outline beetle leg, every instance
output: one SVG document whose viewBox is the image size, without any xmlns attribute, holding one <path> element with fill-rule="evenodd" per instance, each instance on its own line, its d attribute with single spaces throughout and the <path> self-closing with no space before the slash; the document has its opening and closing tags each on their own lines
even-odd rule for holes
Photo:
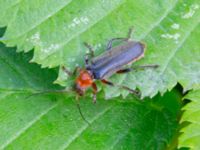
<svg viewBox="0 0 200 150">
<path fill-rule="evenodd" d="M 85 42 L 84 41 L 84 45 L 89 49 L 89 55 L 92 57 L 94 57 L 94 48 L 89 44 Z"/>
<path fill-rule="evenodd" d="M 89 62 L 92 57 L 94 57 L 94 51 L 93 47 L 89 44 L 85 42 L 84 41 L 84 45 L 89 49 L 89 54 L 88 52 L 85 56 L 85 63 L 86 69 L 89 65 Z M 89 57 L 90 54 L 90 59 Z"/>
<path fill-rule="evenodd" d="M 85 60 L 84 58 L 86 69 L 89 64 L 89 60 L 88 55 L 85 55 Z"/>
<path fill-rule="evenodd" d="M 133 32 L 133 27 L 130 27 L 129 30 L 127 37 L 127 40 L 130 40 L 131 38 L 131 36 Z"/>
<path fill-rule="evenodd" d="M 110 50 L 112 47 L 113 42 L 116 41 L 123 41 L 121 42 L 130 40 L 131 36 L 133 32 L 133 28 L 132 26 L 129 30 L 127 37 L 128 38 L 114 38 L 110 40 L 109 41 L 107 45 L 107 46 L 106 50 Z"/>
<path fill-rule="evenodd" d="M 127 73 L 133 70 L 143 69 L 150 68 L 154 68 L 152 69 L 156 68 L 155 69 L 159 67 L 159 65 L 144 65 L 142 66 L 134 66 L 136 67 L 122 69 L 117 71 L 116 73 L 120 73 L 118 74 L 123 73 Z"/>
<path fill-rule="evenodd" d="M 75 75 L 79 70 L 80 72 L 80 67 L 77 66 L 74 70 L 73 72 L 69 71 L 68 69 L 63 66 L 62 65 L 62 70 L 69 76 Z"/>
<path fill-rule="evenodd" d="M 101 82 L 110 86 L 114 86 L 115 85 L 111 82 L 104 79 L 102 79 Z"/>
<path fill-rule="evenodd" d="M 96 103 L 96 95 L 98 90 L 96 84 L 94 83 L 92 84 L 93 94 L 93 103 Z"/>
<path fill-rule="evenodd" d="M 123 73 L 127 73 L 133 70 L 130 68 L 126 68 L 124 69 L 119 70 L 115 73 L 120 73 L 118 74 Z"/>
<path fill-rule="evenodd" d="M 80 72 L 81 68 L 77 66 L 74 70 L 73 73 L 73 75 L 76 75 L 77 72 Z"/>
<path fill-rule="evenodd" d="M 68 76 L 72 76 L 73 74 L 73 73 L 63 66 L 62 65 L 62 69 Z"/>
<path fill-rule="evenodd" d="M 137 96 L 140 96 L 140 92 L 137 90 L 130 89 L 129 87 L 116 85 L 113 83 L 104 79 L 102 79 L 101 82 L 110 86 L 116 86 L 120 88 L 122 88 Z"/>
<path fill-rule="evenodd" d="M 159 67 L 159 65 L 153 64 L 149 65 L 145 65 L 139 66 L 135 66 L 130 69 L 134 70 L 141 69 L 151 68 L 155 69 Z"/>
<path fill-rule="evenodd" d="M 110 50 L 112 47 L 114 41 L 122 41 L 120 42 L 127 41 L 129 39 L 127 38 L 114 38 L 110 40 L 109 40 L 107 44 L 106 50 Z"/>
</svg>

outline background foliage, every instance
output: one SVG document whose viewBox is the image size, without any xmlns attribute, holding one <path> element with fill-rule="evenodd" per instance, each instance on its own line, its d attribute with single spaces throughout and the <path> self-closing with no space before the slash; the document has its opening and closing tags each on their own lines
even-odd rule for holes
<svg viewBox="0 0 200 150">
<path fill-rule="evenodd" d="M 103 149 L 131 149 L 129 148 L 141 149 L 142 143 L 146 143 L 142 149 L 156 149 L 173 148 L 176 144 L 177 139 L 178 121 L 181 103 L 180 104 L 181 95 L 175 90 L 168 92 L 162 98 L 159 94 L 150 101 L 146 98 L 144 102 L 135 100 L 125 91 L 114 88 L 97 86 L 105 92 L 99 94 L 98 106 L 91 105 L 89 93 L 84 99 L 81 104 L 84 113 L 93 126 L 88 126 L 81 120 L 73 101 L 75 95 L 37 95 L 27 100 L 27 96 L 39 90 L 60 89 L 61 87 L 50 84 L 54 81 L 64 86 L 71 86 L 71 80 L 60 70 L 42 70 L 38 66 L 28 63 L 33 55 L 31 62 L 36 62 L 42 66 L 51 68 L 63 65 L 72 70 L 76 65 L 83 66 L 83 57 L 87 50 L 82 43 L 86 41 L 94 46 L 96 55 L 104 51 L 106 42 L 113 37 L 125 37 L 129 27 L 134 26 L 135 31 L 132 38 L 147 43 L 146 57 L 134 65 L 157 64 L 161 67 L 157 69 L 149 69 L 118 76 L 112 76 L 111 81 L 126 85 L 133 89 L 138 88 L 142 91 L 142 97 L 154 97 L 159 92 L 163 95 L 167 90 L 171 90 L 178 82 L 182 85 L 184 92 L 194 89 L 196 94 L 190 93 L 186 98 L 193 100 L 190 105 L 185 107 L 186 112 L 183 116 L 182 122 L 188 121 L 194 124 L 183 129 L 184 134 L 180 137 L 180 145 L 197 149 L 199 137 L 188 140 L 191 135 L 189 133 L 190 129 L 195 132 L 199 131 L 196 116 L 191 120 L 186 117 L 190 112 L 193 105 L 198 107 L 198 96 L 200 85 L 200 40 L 199 22 L 200 18 L 200 0 L 150 0 L 146 1 L 116 0 L 109 1 L 103 0 L 96 0 L 92 1 L 64 0 L 57 1 L 53 0 L 0 0 L 0 27 L 7 27 L 1 41 L 8 46 L 16 46 L 18 52 L 34 50 L 33 54 L 16 54 L 14 49 L 8 49 L 1 45 L 0 63 L 1 67 L 0 74 L 1 91 L 0 100 L 0 138 L 1 148 L 16 149 L 23 145 L 27 149 L 34 148 L 48 149 L 55 148 L 66 149 L 74 149 L 87 147 Z M 113 101 L 104 101 L 105 98 L 113 98 Z M 122 97 L 114 98 L 121 95 L 127 99 L 122 101 Z M 194 113 L 198 116 L 198 109 Z"/>
<path fill-rule="evenodd" d="M 151 100 L 147 98 L 144 102 L 136 100 L 130 96 L 126 100 L 114 99 L 110 101 L 103 100 L 102 96 L 98 98 L 98 102 L 95 106 L 91 101 L 91 97 L 86 97 L 81 100 L 81 108 L 85 116 L 90 123 L 90 126 L 82 120 L 74 101 L 74 95 L 50 94 L 29 96 L 39 90 L 56 89 L 60 89 L 50 83 L 55 79 L 56 75 L 54 70 L 41 69 L 36 65 L 27 63 L 31 55 L 16 54 L 13 49 L 4 48 L 1 44 L 0 57 L 0 65 L 1 65 L 0 80 L 0 147 L 6 149 L 38 149 L 132 149 L 133 146 L 136 149 L 147 149 L 150 147 L 157 149 L 162 149 L 171 143 L 171 139 L 176 135 L 178 123 L 176 117 L 180 110 L 180 95 L 175 91 L 165 94 L 164 97 L 158 96 Z"/>
<path fill-rule="evenodd" d="M 185 127 L 180 131 L 184 134 L 181 135 L 179 142 L 180 141 L 179 147 L 189 147 L 192 149 L 199 149 L 200 147 L 199 141 L 200 137 L 200 128 L 199 124 L 200 118 L 200 107 L 199 109 L 200 103 L 200 90 L 195 90 L 197 91 L 192 91 L 184 98 L 192 101 L 192 102 L 185 106 L 183 109 L 185 112 L 181 120 L 182 124 L 184 122 L 188 122 L 189 124 L 189 125 Z"/>
</svg>

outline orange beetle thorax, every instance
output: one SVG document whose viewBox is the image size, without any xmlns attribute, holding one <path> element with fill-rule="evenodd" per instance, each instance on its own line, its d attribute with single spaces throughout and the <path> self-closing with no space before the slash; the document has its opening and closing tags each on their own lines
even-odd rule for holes
<svg viewBox="0 0 200 150">
<path fill-rule="evenodd" d="M 77 79 L 76 80 L 76 84 L 79 88 L 84 89 L 92 85 L 93 81 L 93 79 L 90 73 L 91 72 L 89 72 L 86 70 L 81 70 L 79 75 Z"/>
</svg>

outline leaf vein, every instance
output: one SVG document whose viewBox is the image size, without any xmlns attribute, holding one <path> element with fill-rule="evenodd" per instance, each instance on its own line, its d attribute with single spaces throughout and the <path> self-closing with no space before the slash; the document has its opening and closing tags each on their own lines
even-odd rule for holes
<svg viewBox="0 0 200 150">
<path fill-rule="evenodd" d="M 169 14 L 175 7 L 178 1 L 179 0 L 176 0 L 172 6 L 165 12 L 163 16 L 162 15 L 158 21 L 156 21 L 152 26 L 151 24 L 151 28 L 144 34 L 139 37 L 139 39 L 145 39 L 143 38 L 147 37 L 148 34 L 152 31 L 153 31 L 154 28 L 160 25 L 160 24 Z"/>
<path fill-rule="evenodd" d="M 21 72 L 18 71 L 20 70 L 18 70 L 11 65 L 7 60 L 0 56 L 0 58 L 2 61 L 3 62 L 9 66 L 16 74 L 18 74 L 21 79 L 28 85 L 32 87 L 31 83 L 27 80 L 26 80 Z"/>
<path fill-rule="evenodd" d="M 66 142 L 61 148 L 58 149 L 63 150 L 64 150 L 68 148 L 70 144 L 71 145 L 85 130 L 90 126 L 87 124 L 84 126 L 72 136 L 71 140 Z M 108 107 L 99 113 L 92 119 L 90 123 L 92 124 L 92 123 L 102 116 L 112 108 L 114 106 L 109 106 L 111 107 Z"/>
<path fill-rule="evenodd" d="M 67 5 L 64 5 L 60 8 L 52 13 L 53 14 L 48 15 L 45 17 L 43 17 L 43 19 L 35 23 L 38 23 L 36 24 L 32 24 L 34 25 L 27 30 L 24 30 L 24 33 L 20 33 L 22 34 L 16 36 L 15 38 L 21 37 L 25 34 L 26 34 L 34 29 L 39 26 L 44 22 L 50 18 L 51 17 L 55 15 L 61 10 L 69 4 L 72 0 L 71 0 L 67 3 L 65 4 Z"/>
<path fill-rule="evenodd" d="M 186 33 L 185 37 L 183 39 L 174 51 L 168 58 L 168 60 L 167 60 L 165 65 L 163 69 L 160 73 L 161 74 L 162 74 L 166 71 L 167 67 L 170 63 L 171 60 L 173 59 L 177 52 L 183 45 L 188 38 L 190 34 L 194 31 L 199 24 L 199 21 L 198 23 L 194 25 L 190 31 Z"/>
<path fill-rule="evenodd" d="M 102 20 L 107 16 L 114 10 L 118 8 L 122 3 L 120 3 L 120 4 L 113 8 L 114 9 L 108 12 L 108 13 L 101 17 L 99 17 L 101 18 L 92 24 L 87 26 L 87 28 L 86 28 L 73 36 L 69 39 L 64 41 L 65 42 L 59 43 L 60 47 L 58 50 L 51 53 L 45 57 L 44 56 L 43 60 L 49 58 L 50 57 L 55 53 L 60 50 L 60 52 L 62 48 L 67 44 L 74 39 L 79 35 L 85 32 L 90 28 Z"/>
<path fill-rule="evenodd" d="M 192 29 L 187 31 L 189 32 L 186 32 L 185 36 L 174 50 L 169 57 L 166 57 L 169 59 L 166 59 L 166 63 L 165 63 L 163 68 L 158 75 L 159 76 L 158 79 L 161 79 L 163 82 L 163 78 L 160 77 L 165 73 L 165 72 L 167 69 L 167 68 L 171 61 L 174 57 L 176 54 L 180 49 L 186 41 L 191 33 L 194 31 L 199 24 L 199 22 L 197 22 L 197 23 L 193 25 L 194 26 L 190 28 Z M 148 93 L 151 93 L 152 90 L 156 89 L 155 86 L 160 82 L 154 82 L 151 86 L 153 87 L 149 89 Z"/>
<path fill-rule="evenodd" d="M 40 120 L 41 120 L 41 118 L 47 114 L 59 104 L 57 103 L 55 103 L 55 104 L 50 107 L 49 107 L 45 110 L 43 112 L 42 111 L 40 115 L 36 116 L 36 118 L 35 118 L 31 121 L 29 123 L 16 133 L 8 140 L 2 145 L 1 145 L 0 149 L 4 149 L 10 145 L 12 143 L 24 133 L 32 126 L 37 122 Z"/>
</svg>

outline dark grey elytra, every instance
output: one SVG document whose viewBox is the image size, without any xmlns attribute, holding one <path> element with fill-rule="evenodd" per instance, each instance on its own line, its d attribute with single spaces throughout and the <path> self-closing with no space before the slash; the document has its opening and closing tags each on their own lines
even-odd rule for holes
<svg viewBox="0 0 200 150">
<path fill-rule="evenodd" d="M 144 56 L 144 52 L 145 48 L 144 44 L 140 42 L 130 41 L 124 41 L 122 45 L 112 48 L 98 56 L 91 59 L 91 64 L 88 64 L 88 65 L 87 69 L 91 70 L 92 73 L 95 79 L 103 79 L 107 78 L 112 75 L 118 71 L 123 69 L 124 66 L 137 60 Z"/>
</svg>

